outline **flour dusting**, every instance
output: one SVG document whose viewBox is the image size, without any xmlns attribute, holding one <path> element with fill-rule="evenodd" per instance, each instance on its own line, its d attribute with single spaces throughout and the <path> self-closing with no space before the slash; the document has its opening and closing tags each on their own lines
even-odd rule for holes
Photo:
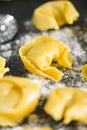
<svg viewBox="0 0 87 130">
<path fill-rule="evenodd" d="M 1 128 L 0 130 L 22 130 L 22 126 L 39 126 L 37 125 L 42 126 L 48 125 L 51 127 L 55 130 L 87 130 L 87 127 L 83 125 L 76 123 L 71 123 L 70 125 L 66 126 L 61 122 L 56 122 L 51 119 L 51 117 L 48 117 L 43 110 L 44 109 L 40 106 L 43 104 L 44 104 L 44 98 L 47 98 L 48 94 L 56 87 L 74 87 L 87 91 L 87 80 L 83 77 L 81 68 L 83 64 L 87 63 L 87 24 L 80 25 L 66 26 L 60 28 L 59 30 L 55 31 L 52 30 L 48 31 L 44 31 L 42 32 L 34 28 L 34 27 L 31 20 L 30 21 L 26 21 L 24 24 L 26 32 L 17 37 L 16 40 L 9 42 L 5 44 L 1 44 L 0 47 L 0 55 L 6 58 L 7 58 L 7 65 L 10 69 L 10 72 L 6 74 L 9 75 L 14 75 L 19 76 L 28 77 L 35 83 L 39 83 L 41 87 L 41 91 L 42 97 L 41 99 L 39 109 L 38 107 L 35 113 L 38 117 L 38 122 L 30 123 L 28 119 L 22 123 L 24 124 L 17 126 L 13 128 Z M 58 81 L 57 82 L 31 73 L 27 71 L 23 65 L 23 64 L 19 57 L 19 52 L 18 54 L 19 49 L 23 44 L 27 43 L 37 36 L 42 36 L 45 35 L 53 37 L 68 45 L 73 56 L 73 65 L 71 70 L 63 68 L 61 68 L 61 70 L 64 74 L 62 80 Z"/>
</svg>

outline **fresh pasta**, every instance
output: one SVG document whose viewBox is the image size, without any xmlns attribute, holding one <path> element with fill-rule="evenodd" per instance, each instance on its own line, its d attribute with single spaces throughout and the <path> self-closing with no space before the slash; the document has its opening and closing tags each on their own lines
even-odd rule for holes
<svg viewBox="0 0 87 130">
<path fill-rule="evenodd" d="M 82 73 L 85 79 L 86 78 L 87 80 L 87 64 L 86 64 L 82 66 Z"/>
<path fill-rule="evenodd" d="M 0 56 L 0 78 L 3 77 L 4 74 L 9 71 L 9 68 L 6 67 L 5 69 L 5 67 L 6 59 Z"/>
<path fill-rule="evenodd" d="M 40 96 L 40 86 L 37 84 L 32 83 L 28 78 L 18 77 L 11 76 L 7 76 L 0 79 L 0 126 L 13 126 L 17 125 L 17 124 L 22 122 L 26 116 L 27 116 L 32 112 L 33 112 L 38 104 Z"/>
<path fill-rule="evenodd" d="M 76 121 L 82 123 L 87 124 L 87 92 L 85 92 L 79 89 L 75 88 L 57 88 L 53 90 L 49 96 L 47 101 L 44 107 L 45 112 L 51 116 L 52 116 L 53 119 L 57 121 L 58 121 L 64 118 L 64 124 L 68 124 L 73 121 Z"/>
<path fill-rule="evenodd" d="M 44 126 L 45 127 L 35 127 L 27 128 L 23 128 L 23 130 L 52 130 L 52 128 Z"/>
<path fill-rule="evenodd" d="M 23 45 L 23 46 L 20 47 L 19 52 L 20 57 L 24 64 L 25 68 L 29 71 L 33 73 L 38 74 L 45 77 L 55 80 L 60 80 L 62 78 L 63 74 L 58 68 L 53 65 L 53 62 L 56 62 L 57 65 L 61 65 L 62 66 L 70 69 L 72 65 L 72 56 L 69 50 L 69 47 L 66 45 L 62 43 L 58 40 L 55 39 L 51 37 L 45 36 L 41 36 L 39 37 L 38 37 L 34 39 L 28 43 Z"/>
<path fill-rule="evenodd" d="M 60 1 L 55 1 L 47 2 L 36 8 L 33 14 L 33 22 L 36 28 L 40 30 L 44 30 L 53 29 L 57 30 L 60 26 L 67 24 L 73 24 L 73 22 L 77 20 L 79 16 L 79 14 L 77 10 L 76 10 L 74 6 L 70 1 L 66 0 L 62 0 Z"/>
</svg>

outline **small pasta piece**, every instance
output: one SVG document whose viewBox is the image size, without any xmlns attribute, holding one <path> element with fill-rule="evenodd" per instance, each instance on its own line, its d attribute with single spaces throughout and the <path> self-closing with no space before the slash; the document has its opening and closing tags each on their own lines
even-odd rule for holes
<svg viewBox="0 0 87 130">
<path fill-rule="evenodd" d="M 43 127 L 37 127 L 25 128 L 22 130 L 53 130 L 49 127 L 45 127 L 47 126 Z"/>
<path fill-rule="evenodd" d="M 5 67 L 6 59 L 0 56 L 0 78 L 3 77 L 4 74 L 9 71 L 9 68 L 6 67 L 5 69 Z"/>
<path fill-rule="evenodd" d="M 82 66 L 82 71 L 83 77 L 87 79 L 87 64 L 86 64 Z"/>
<path fill-rule="evenodd" d="M 13 126 L 17 125 L 17 124 L 22 122 L 26 116 L 27 116 L 32 112 L 33 112 L 38 104 L 40 96 L 40 86 L 37 84 L 32 83 L 28 78 L 18 77 L 10 76 L 6 76 L 8 77 L 4 77 L 0 79 L 0 126 Z"/>
<path fill-rule="evenodd" d="M 57 88 L 53 90 L 49 96 L 47 101 L 44 107 L 45 112 L 51 116 L 54 120 L 58 121 L 64 118 L 64 124 L 68 124 L 73 121 L 81 122 L 82 123 L 87 124 L 87 92 L 85 92 L 76 88 Z"/>
<path fill-rule="evenodd" d="M 79 14 L 77 10 L 76 10 L 74 6 L 70 1 L 66 0 L 63 0 L 59 1 L 55 1 L 47 2 L 43 4 L 37 8 L 35 10 L 33 14 L 33 22 L 36 28 L 40 30 L 44 30 L 53 29 L 57 30 L 59 27 L 60 26 L 67 24 L 73 24 L 73 22 L 77 20 L 79 16 Z"/>
<path fill-rule="evenodd" d="M 26 44 L 24 44 L 21 48 L 20 46 L 19 53 L 20 57 L 24 64 L 25 68 L 29 71 L 33 73 L 38 74 L 45 77 L 55 80 L 60 80 L 62 78 L 63 74 L 59 69 L 52 65 L 54 64 L 51 63 L 55 62 L 60 65 L 70 69 L 72 65 L 72 57 L 68 57 L 72 54 L 69 51 L 69 47 L 66 45 L 62 43 L 58 40 L 51 38 L 53 37 L 44 36 L 40 36 L 34 39 L 30 42 Z M 64 53 L 64 58 L 63 56 Z"/>
</svg>

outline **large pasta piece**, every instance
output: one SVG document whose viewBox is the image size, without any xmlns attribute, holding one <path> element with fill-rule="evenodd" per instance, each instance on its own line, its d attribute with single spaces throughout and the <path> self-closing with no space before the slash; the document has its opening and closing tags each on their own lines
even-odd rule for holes
<svg viewBox="0 0 87 130">
<path fill-rule="evenodd" d="M 42 76 L 47 77 L 54 80 L 60 80 L 62 78 L 63 74 L 59 69 L 52 65 L 54 64 L 51 63 L 55 62 L 59 65 L 63 66 L 67 68 L 71 68 L 72 64 L 72 60 L 71 56 L 72 57 L 69 51 L 69 50 L 68 46 L 64 44 L 59 41 L 52 38 L 53 37 L 44 36 L 40 36 L 42 37 L 38 37 L 34 39 L 30 42 L 26 44 L 25 44 L 21 47 L 20 47 L 19 51 L 19 55 L 20 55 L 22 62 L 23 60 L 24 65 L 28 71 L 32 72 L 33 73 L 38 74 Z"/>
<path fill-rule="evenodd" d="M 17 124 L 22 122 L 25 117 L 32 112 L 33 112 L 38 104 L 38 103 L 40 96 L 40 86 L 37 84 L 32 83 L 28 78 L 19 77 L 15 77 L 7 76 L 8 77 L 4 77 L 0 79 L 0 126 L 13 126 L 17 125 Z"/>
<path fill-rule="evenodd" d="M 87 124 L 87 92 L 85 92 L 76 88 L 57 88 L 53 90 L 49 96 L 48 100 L 44 107 L 44 109 L 46 112 L 47 113 L 55 120 L 58 121 L 64 118 L 64 124 L 68 124 L 73 121 L 81 122 L 82 123 Z"/>
<path fill-rule="evenodd" d="M 38 28 L 40 30 L 44 30 L 53 29 L 57 30 L 59 27 L 60 26 L 61 26 L 65 24 L 73 24 L 73 22 L 77 20 L 79 16 L 79 14 L 77 10 L 76 10 L 74 6 L 70 1 L 66 0 L 62 0 L 58 1 L 54 1 L 48 2 L 43 4 L 37 8 L 35 10 L 33 14 L 33 22 L 36 28 Z"/>
<path fill-rule="evenodd" d="M 9 68 L 6 67 L 5 69 L 5 65 L 6 59 L 0 56 L 0 78 L 3 77 L 4 74 L 9 71 Z"/>
<path fill-rule="evenodd" d="M 86 78 L 87 80 L 87 64 L 86 64 L 82 66 L 82 73 L 85 79 Z"/>
</svg>

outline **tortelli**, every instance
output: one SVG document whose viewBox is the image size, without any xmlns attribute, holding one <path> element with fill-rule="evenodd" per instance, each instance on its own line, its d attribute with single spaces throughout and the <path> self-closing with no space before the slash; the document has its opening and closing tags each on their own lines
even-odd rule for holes
<svg viewBox="0 0 87 130">
<path fill-rule="evenodd" d="M 86 78 L 87 80 L 87 64 L 83 65 L 82 66 L 82 73 L 85 79 Z"/>
<path fill-rule="evenodd" d="M 68 124 L 73 121 L 81 122 L 82 123 L 87 124 L 87 92 L 85 92 L 79 89 L 75 88 L 57 88 L 53 90 L 49 96 L 49 97 L 46 104 L 45 104 L 44 108 L 45 112 L 49 114 L 54 120 L 58 121 L 64 118 L 64 123 L 67 124 Z"/>
<path fill-rule="evenodd" d="M 5 67 L 6 59 L 0 56 L 0 78 L 3 77 L 4 74 L 9 71 L 9 68 L 6 67 L 5 69 Z"/>
<path fill-rule="evenodd" d="M 36 28 L 39 28 L 37 29 L 42 30 L 55 29 L 55 30 L 59 28 L 59 26 L 61 26 L 65 24 L 73 24 L 73 22 L 77 20 L 79 16 L 79 14 L 77 10 L 76 10 L 74 6 L 70 1 L 66 0 L 58 0 L 60 1 L 55 1 L 47 2 L 36 8 L 33 14 L 33 22 Z"/>
<path fill-rule="evenodd" d="M 23 128 L 23 130 L 52 130 L 52 128 L 44 126 L 45 127 L 35 127 Z"/>
<path fill-rule="evenodd" d="M 60 80 L 62 78 L 63 74 L 58 68 L 53 65 L 54 61 L 58 66 L 64 66 L 62 67 L 68 68 L 70 69 L 72 65 L 72 56 L 69 50 L 69 47 L 66 45 L 62 43 L 58 40 L 55 39 L 51 37 L 45 36 L 41 36 L 37 37 L 28 43 L 23 45 L 24 46 L 21 46 L 19 50 L 19 54 L 21 58 L 22 62 L 23 61 L 25 68 L 29 71 L 33 73 L 38 74 L 45 77 L 55 80 Z"/>
<path fill-rule="evenodd" d="M 9 77 L 4 77 L 0 79 L 0 126 L 13 126 L 17 125 L 17 124 L 22 122 L 26 116 L 27 116 L 32 112 L 33 112 L 38 104 L 38 103 L 40 96 L 40 86 L 37 84 L 32 83 L 29 79 L 30 78 L 17 77 L 7 76 Z"/>
</svg>

